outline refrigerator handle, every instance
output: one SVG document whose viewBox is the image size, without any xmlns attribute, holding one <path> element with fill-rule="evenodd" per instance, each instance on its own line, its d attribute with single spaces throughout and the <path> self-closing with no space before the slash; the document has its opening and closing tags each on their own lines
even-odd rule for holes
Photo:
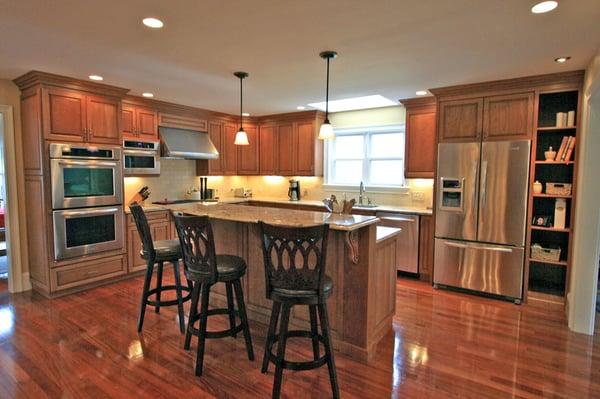
<svg viewBox="0 0 600 399">
<path fill-rule="evenodd" d="M 487 160 L 482 162 L 482 166 L 481 189 L 481 208 L 485 207 L 487 200 L 487 168 L 488 164 Z M 483 218 L 484 213 L 480 213 L 480 218 L 484 219 Z"/>
<path fill-rule="evenodd" d="M 472 245 L 466 244 L 449 241 L 444 241 L 444 244 L 447 246 L 464 249 L 484 250 L 498 252 L 511 253 L 514 251 L 510 248 L 501 246 L 485 245 Z"/>
</svg>

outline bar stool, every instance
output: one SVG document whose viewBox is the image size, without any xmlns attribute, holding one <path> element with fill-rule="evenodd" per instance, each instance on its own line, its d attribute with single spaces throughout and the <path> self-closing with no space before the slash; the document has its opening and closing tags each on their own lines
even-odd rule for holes
<svg viewBox="0 0 600 399">
<path fill-rule="evenodd" d="M 174 213 L 174 218 L 183 254 L 183 259 L 186 266 L 185 270 L 187 278 L 193 282 L 192 299 L 184 345 L 184 349 L 189 350 L 192 335 L 198 336 L 198 344 L 195 371 L 196 376 L 202 376 L 205 345 L 206 338 L 222 338 L 228 336 L 236 337 L 238 331 L 243 331 L 249 361 L 255 360 L 241 283 L 241 279 L 245 274 L 247 267 L 245 261 L 241 257 L 230 255 L 216 255 L 212 228 L 208 216 L 187 216 Z M 208 309 L 210 292 L 211 287 L 217 283 L 225 283 L 227 298 L 227 308 Z M 229 316 L 230 328 L 222 331 L 207 331 L 207 325 L 208 315 L 225 314 Z M 235 311 L 232 291 L 235 291 L 236 299 L 239 310 Z M 236 326 L 236 315 L 240 317 L 240 324 Z M 194 327 L 195 322 L 199 322 L 198 328 Z M 200 313 L 198 313 L 198 306 L 200 302 Z"/>
<path fill-rule="evenodd" d="M 259 222 L 264 259 L 266 286 L 266 298 L 272 300 L 273 304 L 262 367 L 263 374 L 268 371 L 269 362 L 273 362 L 276 367 L 272 398 L 280 398 L 283 369 L 300 370 L 308 370 L 317 368 L 327 363 L 334 398 L 339 398 L 339 390 L 330 335 L 326 300 L 331 294 L 333 287 L 332 279 L 325 274 L 328 230 L 328 225 L 300 228 L 290 228 L 274 226 Z M 302 362 L 285 361 L 286 340 L 290 337 L 303 337 L 312 339 L 313 360 Z M 310 324 L 310 331 L 288 329 L 290 311 L 294 305 L 305 305 L 309 306 Z M 319 341 L 324 345 L 325 355 L 321 357 L 319 353 Z M 273 343 L 278 342 L 277 356 L 272 353 Z M 275 334 L 280 314 L 281 312 L 279 334 Z M 320 320 L 321 335 L 318 331 L 317 312 Z"/>
<path fill-rule="evenodd" d="M 154 306 L 156 313 L 160 313 L 160 306 L 168 306 L 177 305 L 178 309 L 179 325 L 181 333 L 185 333 L 185 321 L 183 303 L 190 299 L 191 284 L 188 279 L 188 287 L 183 287 L 181 283 L 179 267 L 179 261 L 181 258 L 181 252 L 180 245 L 178 240 L 161 240 L 153 241 L 145 213 L 142 207 L 138 203 L 134 203 L 129 206 L 141 240 L 142 246 L 140 254 L 143 259 L 147 261 L 147 265 L 143 288 L 141 306 L 138 324 L 138 332 L 142 331 L 146 307 L 148 306 Z M 163 268 L 163 262 L 170 262 L 174 269 L 175 285 L 169 285 L 163 286 L 162 282 Z M 161 293 L 167 291 L 174 291 L 176 292 L 176 300 L 161 300 Z M 155 264 L 158 264 L 157 271 L 157 279 L 156 288 L 150 289 L 151 281 Z M 156 300 L 148 299 L 154 294 Z M 188 294 L 183 296 L 183 290 Z"/>
</svg>

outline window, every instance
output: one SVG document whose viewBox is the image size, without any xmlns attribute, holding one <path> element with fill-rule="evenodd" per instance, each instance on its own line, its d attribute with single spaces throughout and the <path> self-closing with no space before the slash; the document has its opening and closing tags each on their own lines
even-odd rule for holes
<svg viewBox="0 0 600 399">
<path fill-rule="evenodd" d="M 355 129 L 335 129 L 335 140 L 327 143 L 326 154 L 326 184 L 332 185 L 351 186 L 358 185 L 362 180 L 366 186 L 392 187 L 402 187 L 404 183 L 404 155 L 405 133 L 404 126 L 386 126 Z"/>
</svg>

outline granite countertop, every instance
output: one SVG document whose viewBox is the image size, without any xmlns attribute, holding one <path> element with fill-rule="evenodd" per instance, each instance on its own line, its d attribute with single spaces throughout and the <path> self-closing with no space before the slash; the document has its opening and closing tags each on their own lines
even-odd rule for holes
<svg viewBox="0 0 600 399">
<path fill-rule="evenodd" d="M 311 206 L 321 207 L 325 209 L 323 202 L 318 200 L 308 200 L 292 201 L 284 199 L 253 197 L 248 198 L 226 198 L 220 199 L 220 202 L 233 203 L 237 203 L 249 201 L 268 203 L 274 203 L 291 204 Z M 353 209 L 367 210 L 371 210 L 375 212 L 394 212 L 419 215 L 432 215 L 432 210 L 424 207 L 401 206 L 387 205 L 378 205 L 374 207 L 362 207 L 359 205 L 355 205 Z"/>
<path fill-rule="evenodd" d="M 377 226 L 376 235 L 376 243 L 378 244 L 399 234 L 402 230 L 401 228 L 388 227 L 384 226 Z"/>
<path fill-rule="evenodd" d="M 271 224 L 299 227 L 311 226 L 325 223 L 329 225 L 331 230 L 350 231 L 356 230 L 369 225 L 378 223 L 379 219 L 373 216 L 333 214 L 315 211 L 294 210 L 277 208 L 259 207 L 252 207 L 228 203 L 187 203 L 189 204 L 167 205 L 161 206 L 165 209 L 184 212 L 185 213 L 199 215 L 206 215 L 215 219 L 251 223 L 256 223 L 260 221 Z"/>
</svg>

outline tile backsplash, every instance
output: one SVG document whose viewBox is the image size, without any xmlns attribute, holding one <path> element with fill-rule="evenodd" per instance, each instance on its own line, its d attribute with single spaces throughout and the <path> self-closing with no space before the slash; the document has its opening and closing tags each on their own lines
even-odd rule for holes
<svg viewBox="0 0 600 399">
<path fill-rule="evenodd" d="M 161 175 L 144 177 L 125 177 L 125 200 L 127 201 L 142 187 L 147 185 L 151 192 L 150 201 L 158 201 L 166 198 L 173 199 L 185 198 L 187 192 L 190 188 L 199 186 L 199 179 L 196 175 L 195 161 L 187 160 L 179 160 L 161 159 Z M 209 187 L 217 190 L 217 195 L 224 198 L 233 197 L 233 189 L 239 187 L 251 188 L 255 197 L 261 198 L 287 199 L 288 183 L 289 177 L 275 176 L 212 176 L 207 179 Z M 433 179 L 406 179 L 407 188 L 392 192 L 380 192 L 373 190 L 367 190 L 366 194 L 374 203 L 399 206 L 432 207 Z M 299 177 L 303 199 L 320 200 L 333 194 L 342 199 L 345 191 L 347 198 L 358 198 L 358 189 L 348 190 L 335 190 L 323 188 L 323 177 Z"/>
</svg>

